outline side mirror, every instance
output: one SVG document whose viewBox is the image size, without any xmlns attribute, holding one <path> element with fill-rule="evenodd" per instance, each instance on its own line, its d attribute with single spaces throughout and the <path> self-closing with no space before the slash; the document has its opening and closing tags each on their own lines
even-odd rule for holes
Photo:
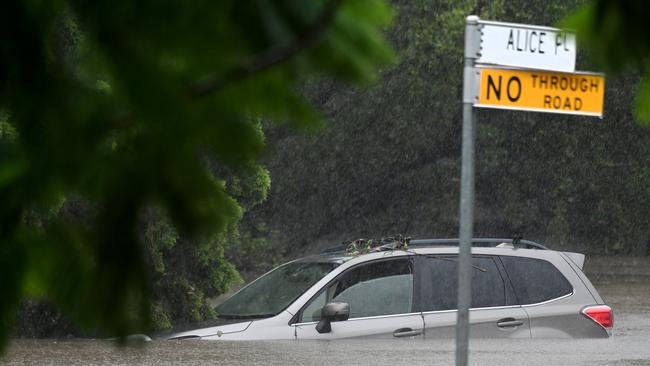
<svg viewBox="0 0 650 366">
<path fill-rule="evenodd" d="M 321 311 L 321 319 L 316 326 L 316 330 L 320 333 L 327 333 L 331 332 L 331 322 L 336 321 L 343 321 L 348 320 L 350 313 L 350 304 L 343 302 L 332 302 L 326 304 Z"/>
</svg>

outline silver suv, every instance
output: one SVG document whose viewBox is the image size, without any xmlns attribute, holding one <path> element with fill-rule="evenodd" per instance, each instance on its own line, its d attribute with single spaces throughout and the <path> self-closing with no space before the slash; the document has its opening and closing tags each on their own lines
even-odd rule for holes
<svg viewBox="0 0 650 366">
<path fill-rule="evenodd" d="M 174 334 L 167 339 L 247 340 L 290 339 L 333 339 L 353 337 L 402 338 L 454 337 L 456 320 L 458 239 L 427 239 L 423 240 L 400 240 L 362 248 L 356 245 L 332 249 L 316 256 L 300 259 L 281 265 L 249 284 L 217 307 L 221 323 L 215 326 Z M 505 239 L 473 239 L 472 305 L 470 312 L 470 336 L 475 337 L 539 338 L 546 337 L 580 338 L 585 337 L 604 338 L 612 335 L 613 313 L 581 270 L 586 256 L 582 254 L 556 251 L 530 241 Z"/>
</svg>

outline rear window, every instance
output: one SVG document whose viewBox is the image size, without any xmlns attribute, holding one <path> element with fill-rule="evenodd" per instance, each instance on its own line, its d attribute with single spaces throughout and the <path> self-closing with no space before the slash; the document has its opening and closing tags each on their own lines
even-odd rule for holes
<svg viewBox="0 0 650 366">
<path fill-rule="evenodd" d="M 502 261 L 513 285 L 516 296 L 521 305 L 538 303 L 558 298 L 572 293 L 573 289 L 571 285 L 556 267 L 548 261 L 532 258 L 502 256 Z"/>
</svg>

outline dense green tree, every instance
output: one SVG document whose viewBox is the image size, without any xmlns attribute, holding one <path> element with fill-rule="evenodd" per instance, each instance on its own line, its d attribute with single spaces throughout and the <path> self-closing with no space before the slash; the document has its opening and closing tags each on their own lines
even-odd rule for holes
<svg viewBox="0 0 650 366">
<path fill-rule="evenodd" d="M 165 256 L 201 262 L 203 281 L 213 281 L 205 287 L 217 294 L 234 274 L 221 253 L 228 235 L 234 232 L 243 207 L 236 201 L 256 200 L 243 185 L 266 185 L 256 163 L 265 146 L 259 123 L 261 118 L 284 122 L 305 130 L 319 125 L 320 119 L 297 90 L 311 76 L 363 83 L 376 79 L 375 68 L 392 60 L 394 55 L 381 36 L 381 29 L 391 20 L 391 13 L 384 1 L 324 1 L 276 0 L 175 2 L 169 1 L 63 1 L 9 2 L 0 13 L 0 112 L 0 346 L 4 344 L 20 299 L 26 296 L 48 299 L 83 328 L 117 335 L 146 330 L 150 323 L 152 280 L 146 266 L 147 249 L 150 254 L 149 262 L 159 273 L 172 264 Z M 154 278 L 162 287 L 177 288 L 176 294 L 191 292 L 192 281 Z M 39 223 L 30 220 L 30 211 L 53 213 Z M 188 244 L 198 245 L 201 250 L 185 251 Z"/>
</svg>

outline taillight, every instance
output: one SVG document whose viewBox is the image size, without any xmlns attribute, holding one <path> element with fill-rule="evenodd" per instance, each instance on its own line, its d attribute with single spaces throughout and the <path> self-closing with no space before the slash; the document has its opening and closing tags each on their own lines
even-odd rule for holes
<svg viewBox="0 0 650 366">
<path fill-rule="evenodd" d="M 603 327 L 609 331 L 613 326 L 613 311 L 609 306 L 605 305 L 597 305 L 595 306 L 590 306 L 586 307 L 582 310 L 582 314 L 583 314 Z"/>
</svg>

